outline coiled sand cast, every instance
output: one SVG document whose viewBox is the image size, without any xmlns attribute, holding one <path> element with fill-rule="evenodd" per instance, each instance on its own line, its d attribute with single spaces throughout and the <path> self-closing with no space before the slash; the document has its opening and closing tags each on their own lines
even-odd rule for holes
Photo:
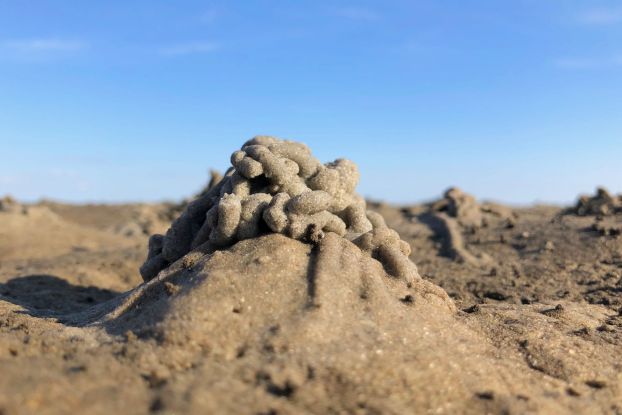
<svg viewBox="0 0 622 415">
<path fill-rule="evenodd" d="M 354 191 L 360 178 L 356 164 L 346 159 L 339 159 L 331 163 L 321 164 L 305 144 L 264 136 L 256 136 L 231 155 L 231 166 L 222 181 L 188 205 L 164 235 L 154 235 L 150 238 L 148 258 L 141 268 L 141 274 L 145 281 L 151 280 L 162 270 L 192 251 L 207 253 L 230 246 L 239 241 L 256 237 L 268 233 L 279 233 L 300 241 L 316 244 L 322 240 L 327 232 L 332 232 L 350 240 L 364 252 L 379 260 L 389 274 L 410 283 L 419 277 L 415 264 L 409 260 L 410 246 L 393 230 L 388 228 L 381 215 L 367 210 L 365 200 Z"/>
</svg>

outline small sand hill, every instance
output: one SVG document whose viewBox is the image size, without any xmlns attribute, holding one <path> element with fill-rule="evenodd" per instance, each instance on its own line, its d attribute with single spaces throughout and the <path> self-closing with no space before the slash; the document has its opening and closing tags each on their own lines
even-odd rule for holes
<svg viewBox="0 0 622 415">
<path fill-rule="evenodd" d="M 191 368 L 199 358 L 202 366 L 191 373 L 184 385 L 176 385 L 163 405 L 174 410 L 241 413 L 312 411 L 319 414 L 330 410 L 355 411 L 365 406 L 399 414 L 415 403 L 427 406 L 445 405 L 447 397 L 436 385 L 427 390 L 418 380 L 422 374 L 403 365 L 403 360 L 423 359 L 430 363 L 437 360 L 437 369 L 453 370 L 438 354 L 441 340 L 433 334 L 452 322 L 454 306 L 437 287 L 422 281 L 412 287 L 386 273 L 380 263 L 367 256 L 353 243 L 329 233 L 316 248 L 278 234 L 242 241 L 226 251 L 218 251 L 193 263 L 192 254 L 127 296 L 114 309 L 95 321 L 95 325 L 117 334 L 132 332 L 145 342 L 141 353 L 148 361 L 156 360 L 160 373 Z M 409 390 L 419 383 L 421 394 L 410 396 Z M 467 396 L 470 392 L 461 388 L 457 396 Z M 386 400 L 386 394 L 396 394 L 395 398 Z M 457 334 L 455 346 L 462 340 Z"/>
<path fill-rule="evenodd" d="M 131 245 L 137 241 L 121 237 L 108 232 L 93 230 L 65 220 L 45 206 L 22 206 L 15 202 L 5 209 L 0 209 L 0 257 L 5 261 L 26 258 L 30 259 L 49 258 L 77 251 L 105 250 L 107 246 L 118 248 Z"/>
<path fill-rule="evenodd" d="M 127 339 L 121 352 L 135 372 L 146 378 L 157 396 L 151 404 L 166 413 L 233 413 L 237 414 L 358 413 L 574 413 L 597 408 L 594 402 L 577 398 L 590 396 L 591 390 L 601 384 L 609 386 L 608 393 L 620 393 L 615 364 L 617 353 L 614 345 L 592 343 L 566 333 L 579 326 L 593 331 L 609 316 L 600 308 L 540 306 L 529 307 L 485 306 L 460 314 L 435 285 L 422 281 L 411 286 L 387 273 L 382 264 L 363 253 L 356 245 L 330 232 L 316 247 L 276 234 L 249 239 L 204 257 L 191 253 L 148 282 L 114 300 L 78 314 L 64 316 L 64 323 L 79 326 L 86 343 L 98 338 L 100 359 L 107 358 L 109 345 Z"/>
<path fill-rule="evenodd" d="M 22 205 L 15 202 L 8 208 L 0 209 L 0 293 L 12 297 L 30 293 L 25 303 L 32 305 L 44 305 L 56 296 L 67 299 L 67 304 L 57 304 L 51 308 L 61 310 L 70 309 L 77 299 L 88 305 L 105 298 L 110 298 L 111 293 L 105 290 L 124 291 L 135 286 L 141 280 L 136 271 L 136 266 L 145 259 L 140 248 L 145 244 L 146 235 L 127 235 L 80 223 L 81 217 L 95 214 L 91 210 L 102 211 L 92 206 L 65 209 L 81 213 L 76 219 L 65 212 L 59 213 L 44 205 Z M 64 289 L 69 287 L 68 283 L 77 285 L 75 289 L 64 293 Z M 116 217 L 123 217 L 122 212 Z"/>
<path fill-rule="evenodd" d="M 142 204 L 127 204 L 121 205 L 101 204 L 71 205 L 45 200 L 36 205 L 46 207 L 65 220 L 79 225 L 104 231 L 131 238 L 147 237 L 153 233 L 165 231 L 173 218 L 169 212 L 176 209 L 178 205 L 171 203 L 166 203 L 154 205 Z"/>
</svg>

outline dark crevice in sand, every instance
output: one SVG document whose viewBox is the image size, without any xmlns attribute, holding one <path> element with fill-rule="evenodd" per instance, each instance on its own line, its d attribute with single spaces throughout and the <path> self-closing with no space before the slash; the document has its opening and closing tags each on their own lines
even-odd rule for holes
<svg viewBox="0 0 622 415">
<path fill-rule="evenodd" d="M 318 307 L 318 303 L 316 302 L 317 290 L 317 266 L 318 258 L 320 257 L 319 252 L 319 247 L 315 245 L 310 254 L 307 272 L 307 287 L 308 301 L 307 308 L 314 308 Z"/>
</svg>

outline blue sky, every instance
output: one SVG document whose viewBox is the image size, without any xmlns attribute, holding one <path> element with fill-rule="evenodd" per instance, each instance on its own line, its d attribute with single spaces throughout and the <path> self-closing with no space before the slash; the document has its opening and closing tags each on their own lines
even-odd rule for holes
<svg viewBox="0 0 622 415">
<path fill-rule="evenodd" d="M 270 134 L 306 142 L 323 162 L 344 156 L 357 162 L 362 170 L 361 194 L 400 203 L 434 198 L 450 185 L 457 185 L 481 198 L 523 204 L 538 201 L 565 203 L 601 184 L 622 192 L 622 1 L 538 0 L 282 1 L 150 1 L 0 0 L 0 191 L 29 201 L 44 197 L 73 201 L 119 201 L 176 199 L 192 194 L 206 181 L 208 168 L 226 169 L 230 153 L 254 134 Z"/>
</svg>

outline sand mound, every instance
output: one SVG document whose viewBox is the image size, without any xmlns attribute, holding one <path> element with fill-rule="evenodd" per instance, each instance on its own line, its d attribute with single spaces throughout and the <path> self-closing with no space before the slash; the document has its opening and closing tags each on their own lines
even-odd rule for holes
<svg viewBox="0 0 622 415">
<path fill-rule="evenodd" d="M 366 255 L 355 244 L 331 232 L 315 246 L 276 233 L 242 241 L 231 247 L 203 256 L 191 253 L 153 279 L 121 297 L 81 313 L 67 316 L 64 322 L 109 333 L 98 340 L 102 345 L 111 344 L 122 335 L 126 340 L 121 353 L 158 395 L 150 406 L 174 413 L 485 413 L 565 413 L 585 409 L 583 402 L 573 397 L 574 393 L 589 393 L 590 388 L 580 382 L 608 382 L 616 376 L 609 368 L 616 356 L 600 363 L 588 364 L 592 344 L 563 334 L 577 326 L 595 328 L 606 317 L 598 307 L 586 314 L 569 309 L 546 307 L 518 312 L 513 308 L 483 308 L 456 315 L 452 304 L 435 285 L 422 281 L 412 287 L 386 273 L 382 264 Z M 575 357 L 561 352 L 569 348 L 583 351 Z M 565 393 L 570 383 L 574 387 L 572 394 Z M 484 324 L 469 318 L 479 315 Z"/>
<path fill-rule="evenodd" d="M 605 188 L 598 188 L 595 195 L 591 196 L 584 195 L 580 196 L 574 208 L 570 210 L 570 213 L 574 213 L 580 216 L 596 215 L 600 215 L 604 216 L 622 213 L 622 195 L 615 196 L 610 194 Z"/>
<path fill-rule="evenodd" d="M 430 210 L 434 212 L 444 213 L 451 218 L 455 219 L 460 226 L 469 229 L 475 229 L 488 226 L 496 223 L 500 221 L 505 221 L 509 224 L 513 223 L 516 216 L 512 210 L 494 203 L 478 203 L 475 197 L 467 193 L 456 187 L 452 187 L 445 191 L 443 198 L 431 204 Z"/>
<path fill-rule="evenodd" d="M 333 233 L 329 233 L 316 246 L 299 242 L 279 234 L 271 234 L 239 242 L 230 248 L 205 255 L 195 252 L 190 253 L 148 282 L 119 299 L 113 311 L 107 304 L 106 316 L 97 323 L 113 324 L 114 331 L 122 333 L 127 330 L 152 333 L 154 324 L 163 328 L 158 338 L 166 337 L 171 333 L 186 330 L 188 335 L 193 336 L 204 330 L 206 336 L 214 337 L 214 331 L 208 326 L 200 328 L 198 322 L 204 322 L 209 314 L 220 314 L 225 310 L 238 314 L 245 313 L 249 319 L 287 320 L 300 312 L 329 307 L 331 313 L 343 314 L 353 300 L 365 300 L 372 303 L 376 300 L 394 298 L 396 304 L 413 304 L 419 300 L 439 306 L 449 312 L 455 310 L 453 303 L 439 287 L 420 279 L 409 284 L 386 273 L 381 263 L 369 257 L 355 245 Z M 379 304 L 378 311 L 387 310 L 390 304 Z M 286 309 L 280 309 L 283 305 L 280 300 L 288 302 Z M 217 286 L 211 295 L 211 287 Z"/>
<path fill-rule="evenodd" d="M 232 167 L 220 182 L 187 206 L 165 235 L 155 235 L 150 238 L 148 259 L 140 269 L 144 280 L 152 279 L 162 270 L 192 251 L 207 253 L 229 246 L 238 241 L 253 238 L 269 232 L 284 234 L 294 239 L 315 243 L 319 242 L 328 231 L 351 240 L 368 254 L 382 261 L 389 273 L 410 283 L 420 278 L 413 263 L 409 261 L 410 246 L 402 241 L 397 233 L 387 227 L 382 217 L 374 212 L 367 212 L 365 200 L 354 192 L 360 176 L 354 162 L 342 159 L 323 165 L 313 157 L 308 147 L 303 144 L 260 135 L 250 140 L 231 156 Z"/>
<path fill-rule="evenodd" d="M 131 204 L 119 205 L 103 204 L 71 205 L 45 200 L 34 206 L 39 207 L 46 207 L 65 221 L 79 225 L 131 238 L 141 239 L 158 232 L 163 232 L 169 227 L 172 220 L 171 211 L 175 205 L 171 203 L 164 203 L 155 205 L 143 204 Z"/>
<path fill-rule="evenodd" d="M 95 231 L 65 220 L 45 206 L 28 206 L 27 208 L 21 207 L 14 208 L 0 213 L 0 256 L 4 261 L 25 258 L 49 258 L 77 251 L 101 250 L 107 247 L 129 246 L 134 242 L 105 231 Z"/>
<path fill-rule="evenodd" d="M 438 212 L 444 212 L 450 217 L 455 219 L 462 226 L 476 228 L 483 226 L 484 222 L 483 214 L 479 205 L 474 197 L 458 188 L 452 187 L 445 192 L 444 197 L 432 205 L 432 210 Z"/>
<path fill-rule="evenodd" d="M 495 227 L 503 227 L 510 228 L 514 226 L 517 216 L 511 209 L 492 203 L 478 203 L 474 197 L 458 188 L 453 187 L 448 189 L 440 200 L 430 203 L 423 212 L 408 212 L 414 216 L 419 216 L 434 232 L 442 244 L 441 250 L 443 255 L 453 259 L 458 262 L 465 263 L 480 267 L 488 267 L 493 265 L 492 259 L 484 253 L 472 251 L 464 235 L 475 235 L 484 228 Z"/>
</svg>

